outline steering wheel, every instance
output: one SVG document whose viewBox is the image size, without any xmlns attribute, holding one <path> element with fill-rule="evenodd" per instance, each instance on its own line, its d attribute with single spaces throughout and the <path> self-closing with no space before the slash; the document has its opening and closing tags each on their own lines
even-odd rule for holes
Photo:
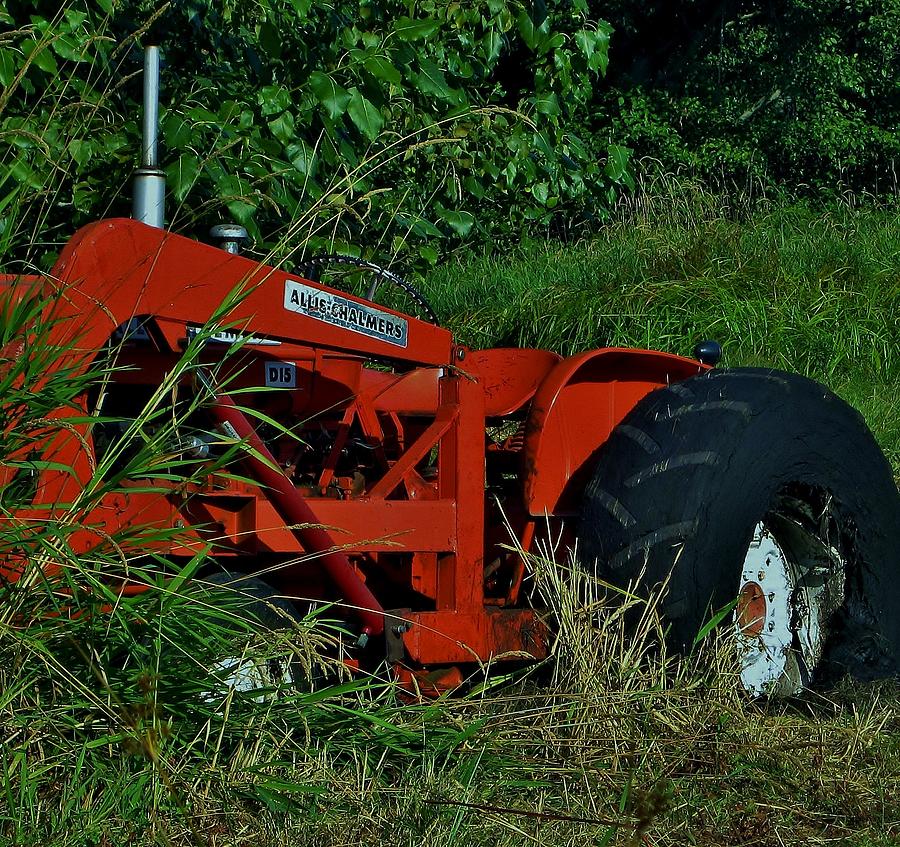
<svg viewBox="0 0 900 847">
<path fill-rule="evenodd" d="M 320 282 L 321 270 L 330 265 L 336 265 L 357 268 L 371 272 L 374 276 L 364 296 L 368 300 L 373 301 L 379 285 L 383 281 L 387 282 L 403 291 L 415 304 L 432 324 L 439 324 L 438 318 L 433 308 L 423 294 L 413 285 L 395 273 L 369 261 L 355 257 L 338 254 L 330 254 L 311 258 L 307 263 L 307 270 L 312 281 Z"/>
</svg>

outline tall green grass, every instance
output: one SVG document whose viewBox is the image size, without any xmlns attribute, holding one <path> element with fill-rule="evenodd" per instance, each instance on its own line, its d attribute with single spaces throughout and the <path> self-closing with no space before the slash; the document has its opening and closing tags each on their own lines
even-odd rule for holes
<svg viewBox="0 0 900 847">
<path fill-rule="evenodd" d="M 900 418 L 893 403 L 900 383 L 900 211 L 887 209 L 836 207 L 823 211 L 800 206 L 763 208 L 746 219 L 730 219 L 713 200 L 688 185 L 680 196 L 670 184 L 670 194 L 628 210 L 592 238 L 576 244 L 528 243 L 509 255 L 462 259 L 444 265 L 428 277 L 426 289 L 431 302 L 462 342 L 474 346 L 539 346 L 566 354 L 601 346 L 638 346 L 689 355 L 695 342 L 708 337 L 722 342 L 725 366 L 769 366 L 804 374 L 825 382 L 861 409 L 895 463 L 900 465 Z"/>
<path fill-rule="evenodd" d="M 63 583 L 35 579 L 3 589 L 0 634 L 0 844 L 65 846 L 110 843 L 209 845 L 226 844 L 432 843 L 436 845 L 615 844 L 629 846 L 735 843 L 890 845 L 900 838 L 900 718 L 897 686 L 846 687 L 779 707 L 749 703 L 738 693 L 727 636 L 681 661 L 649 649 L 661 629 L 653 604 L 644 605 L 638 632 L 624 626 L 624 612 L 639 601 L 610 593 L 555 552 L 532 560 L 530 580 L 557 625 L 552 662 L 497 678 L 473 677 L 467 696 L 412 703 L 383 679 L 341 676 L 323 656 L 339 634 L 315 616 L 274 635 L 261 632 L 194 579 L 206 562 L 202 554 L 178 568 L 145 552 L 154 542 L 153 532 L 125 533 L 85 558 L 68 551 L 50 525 L 37 551 L 48 550 L 65 565 Z M 531 245 L 509 261 L 477 260 L 466 269 L 442 269 L 458 291 L 432 278 L 432 297 L 458 297 L 453 323 L 469 343 L 505 343 L 501 306 L 514 313 L 530 295 L 523 272 L 540 268 L 538 289 L 558 285 L 560 309 L 573 279 L 596 279 L 596 262 L 627 229 L 620 222 L 597 241 L 570 248 Z M 160 424 L 173 417 L 162 390 L 137 419 L 126 423 L 128 463 L 102 463 L 80 510 L 121 483 L 123 477 L 173 473 L 171 454 L 161 463 L 161 449 L 174 434 Z M 682 351 L 708 332 L 684 311 L 671 315 L 670 300 L 629 304 L 607 292 L 606 312 L 622 321 L 620 337 L 595 343 L 640 343 L 628 333 L 647 332 L 647 344 Z M 313 690 L 274 685 L 259 693 L 223 689 L 215 663 L 223 655 L 324 664 L 325 685 Z M 14 365 L 22 379 L 7 382 L 4 397 L 18 409 L 47 367 L 46 348 L 38 344 Z M 521 339 L 564 350 L 576 348 L 548 309 L 548 324 L 520 325 Z M 767 361 L 767 346 L 738 333 L 724 340 L 731 363 Z M 63 377 L 32 412 L 41 422 L 55 405 L 70 403 L 84 387 Z M 723 218 L 670 229 L 688 244 L 699 232 L 763 227 L 754 218 L 740 226 Z M 799 240 L 815 225 L 828 232 L 835 217 L 790 210 L 763 218 L 811 222 L 792 231 Z M 124 571 L 152 587 L 138 598 L 119 599 L 105 579 Z M 850 360 L 830 370 L 809 357 L 807 372 L 851 385 L 858 373 Z M 739 253 L 720 241 L 706 267 L 744 266 Z M 34 310 L 6 315 L 2 338 L 18 338 Z M 41 430 L 20 426 L 2 446 L 7 457 L 28 448 L 15 438 L 40 436 Z M 474 317 L 464 286 L 493 303 L 495 318 Z M 791 310 L 762 302 L 767 286 L 746 278 L 760 303 L 783 317 Z M 781 338 L 818 337 L 800 317 Z M 873 304 L 870 326 L 883 335 L 895 330 Z M 882 356 L 876 378 L 891 386 L 895 361 Z M 202 335 L 179 367 L 187 377 L 195 366 Z M 833 315 L 848 315 L 836 292 L 827 302 Z M 872 232 L 887 227 L 880 212 L 864 225 Z M 115 360 L 102 362 L 94 378 L 104 380 Z M 631 287 L 652 290 L 635 269 Z M 519 295 L 505 298 L 500 279 Z M 535 295 L 529 315 L 547 300 Z M 669 294 L 692 283 L 675 280 Z"/>
<path fill-rule="evenodd" d="M 202 546 L 192 558 L 172 561 L 160 553 L 173 538 L 173 529 L 135 524 L 95 535 L 95 542 L 86 554 L 71 543 L 77 530 L 92 527 L 96 508 L 112 496 L 134 490 L 122 485 L 141 479 L 143 490 L 166 496 L 169 484 L 198 482 L 210 469 L 184 457 L 177 446 L 202 396 L 174 405 L 170 402 L 178 384 L 190 378 L 213 324 L 196 336 L 158 390 L 134 419 L 90 416 L 82 405 L 91 387 L 102 387 L 118 370 L 115 344 L 85 370 L 53 370 L 53 363 L 76 349 L 53 342 L 53 298 L 27 298 L 0 311 L 0 341 L 29 341 L 0 363 L 0 392 L 4 412 L 0 438 L 0 461 L 31 480 L 50 470 L 73 475 L 76 470 L 35 453 L 51 439 L 62 438 L 85 450 L 94 428 L 115 426 L 118 436 L 92 468 L 74 501 L 25 514 L 35 491 L 7 484 L 0 502 L 4 564 L 20 563 L 20 579 L 0 583 L 0 731 L 5 742 L 0 752 L 0 843 L 68 845 L 126 841 L 137 843 L 206 843 L 209 818 L 224 834 L 242 829 L 261 818 L 269 828 L 279 814 L 314 814 L 319 796 L 335 797 L 336 774 L 376 754 L 379 768 L 398 771 L 423 754 L 455 749 L 462 730 L 435 708 L 400 708 L 387 683 L 365 677 L 352 679 L 328 656 L 340 642 L 340 630 L 324 621 L 328 614 L 311 614 L 280 631 L 261 630 L 220 587 L 207 584 L 204 570 L 214 564 Z M 315 690 L 297 689 L 277 679 L 245 692 L 223 685 L 221 660 L 230 656 L 258 664 L 300 665 L 323 683 Z M 146 590 L 138 596 L 121 596 L 118 588 L 125 581 Z M 240 446 L 231 443 L 220 458 L 220 473 Z M 59 409 L 70 409 L 75 415 L 58 419 Z"/>
<path fill-rule="evenodd" d="M 589 241 L 573 245 L 529 244 L 510 256 L 494 256 L 445 265 L 428 279 L 428 294 L 463 342 L 479 346 L 497 345 L 542 346 L 569 353 L 600 346 L 639 345 L 688 354 L 696 340 L 715 337 L 723 343 L 728 364 L 768 364 L 826 377 L 867 376 L 874 378 L 896 375 L 900 353 L 900 327 L 895 317 L 900 301 L 900 214 L 890 211 L 858 211 L 842 208 L 817 213 L 800 206 L 766 212 L 742 222 L 714 218 L 690 226 L 676 220 L 626 220 L 610 225 Z"/>
<path fill-rule="evenodd" d="M 896 687 L 846 688 L 789 705 L 768 707 L 746 702 L 738 693 L 726 638 L 679 662 L 648 649 L 661 628 L 652 603 L 644 608 L 638 633 L 624 627 L 624 610 L 638 601 L 626 596 L 612 598 L 559 553 L 532 560 L 531 580 L 558 627 L 552 663 L 501 679 L 474 677 L 468 696 L 423 703 L 409 702 L 382 679 L 331 677 L 315 691 L 279 686 L 248 694 L 223 689 L 215 669 L 217 657 L 236 655 L 317 663 L 323 646 L 338 635 L 311 617 L 273 637 L 210 596 L 196 576 L 205 563 L 202 554 L 178 568 L 145 552 L 156 543 L 151 531 L 123 534 L 84 557 L 67 550 L 57 525 L 48 525 L 38 549 L 64 565 L 64 581 L 42 581 L 36 555 L 31 580 L 4 589 L 0 609 L 0 729 L 7 740 L 0 752 L 0 842 L 19 845 L 157 844 L 408 843 L 512 845 L 742 843 L 826 844 L 836 833 L 850 845 L 892 844 L 900 835 L 900 720 Z M 127 477 L 172 474 L 172 457 L 159 458 L 171 435 L 160 423 L 173 418 L 164 390 L 126 427 L 129 462 L 101 462 L 80 513 Z M 33 362 L 23 356 L 4 396 L 18 409 L 46 369 L 46 347 L 36 343 Z M 603 240 L 571 250 L 533 246 L 505 268 L 554 261 L 561 277 L 570 255 L 582 264 L 605 244 Z M 48 410 L 71 401 L 84 387 L 63 377 L 32 411 L 42 422 Z M 121 600 L 105 580 L 125 571 L 151 588 L 144 596 Z M 7 314 L 2 338 L 17 338 L 35 313 Z M 500 325 L 468 323 L 462 312 L 456 319 L 462 332 L 492 334 Z M 16 439 L 41 433 L 21 426 L 4 445 L 7 457 L 24 449 Z M 179 366 L 186 377 L 195 366 L 202 335 Z M 469 280 L 496 295 L 475 265 Z M 103 381 L 116 364 L 103 361 L 95 378 Z M 831 376 L 854 375 L 852 363 L 843 362 Z M 8 549 L 22 541 L 7 534 Z M 889 383 L 890 367 L 878 374 Z"/>
</svg>

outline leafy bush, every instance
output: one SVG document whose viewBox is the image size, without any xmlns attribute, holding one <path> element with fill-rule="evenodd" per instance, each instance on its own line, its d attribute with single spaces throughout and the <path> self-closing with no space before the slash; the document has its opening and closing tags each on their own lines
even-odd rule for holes
<svg viewBox="0 0 900 847">
<path fill-rule="evenodd" d="M 298 245 L 353 252 L 376 247 L 382 255 L 415 247 L 419 259 L 433 264 L 442 246 L 563 228 L 596 215 L 630 179 L 627 149 L 599 141 L 591 92 L 607 65 L 610 26 L 587 18 L 587 2 L 495 0 L 477 4 L 352 0 L 319 5 L 308 0 L 262 0 L 256 4 L 179 0 L 161 8 L 141 0 L 96 0 L 77 11 L 72 6 L 57 13 L 51 4 L 0 3 L 0 19 L 13 30 L 4 39 L 0 71 L 0 129 L 10 145 L 5 164 L 6 189 L 42 193 L 41 215 L 19 227 L 63 237 L 74 225 L 106 213 L 128 214 L 126 184 L 138 150 L 139 41 L 158 41 L 165 51 L 162 133 L 164 158 L 176 207 L 169 210 L 175 227 L 190 230 L 228 216 L 246 225 L 261 246 L 285 256 Z"/>
<path fill-rule="evenodd" d="M 614 113 L 615 132 L 639 154 L 658 158 L 669 171 L 685 166 L 721 190 L 746 189 L 748 185 L 776 186 L 787 193 L 833 200 L 846 192 L 897 195 L 896 161 L 900 152 L 900 95 L 896 82 L 897 57 L 900 50 L 900 3 L 893 0 L 791 0 L 776 5 L 755 0 L 738 4 L 707 0 L 686 4 L 660 4 L 643 0 L 617 0 L 604 9 L 617 31 L 617 50 L 611 69 L 611 93 L 600 93 L 598 106 Z"/>
</svg>

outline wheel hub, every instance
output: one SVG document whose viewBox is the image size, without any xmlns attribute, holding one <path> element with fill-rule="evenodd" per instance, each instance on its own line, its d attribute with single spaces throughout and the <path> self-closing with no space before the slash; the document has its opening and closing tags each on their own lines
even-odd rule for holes
<svg viewBox="0 0 900 847">
<path fill-rule="evenodd" d="M 248 649 L 241 655 L 233 655 L 220 658 L 212 665 L 210 678 L 216 680 L 216 687 L 202 693 L 201 698 L 209 704 L 229 695 L 232 691 L 258 702 L 265 702 L 275 699 L 279 693 L 290 689 L 297 683 L 290 661 L 285 656 L 277 657 L 259 654 L 254 650 Z"/>
<path fill-rule="evenodd" d="M 840 552 L 797 522 L 774 514 L 767 523 L 757 524 L 743 564 L 734 622 L 740 663 L 740 677 L 745 690 L 753 696 L 788 696 L 799 693 L 809 683 L 812 673 L 822 656 L 827 637 L 830 618 L 843 601 L 845 568 Z"/>
<path fill-rule="evenodd" d="M 736 625 L 741 663 L 741 680 L 748 692 L 756 696 L 767 694 L 788 694 L 801 689 L 803 683 L 797 658 L 793 650 L 794 634 L 792 627 L 792 601 L 797 581 L 789 560 L 771 532 L 761 523 L 756 526 L 743 566 L 736 615 Z"/>
<path fill-rule="evenodd" d="M 767 606 L 762 586 L 750 579 L 742 585 L 737 606 L 737 622 L 741 633 L 749 637 L 758 635 L 762 633 L 767 615 Z"/>
<path fill-rule="evenodd" d="M 223 658 L 216 662 L 214 670 L 221 679 L 222 687 L 226 690 L 231 689 L 244 694 L 289 685 L 292 681 L 290 670 L 286 664 L 274 659 L 255 658 L 234 656 Z"/>
</svg>

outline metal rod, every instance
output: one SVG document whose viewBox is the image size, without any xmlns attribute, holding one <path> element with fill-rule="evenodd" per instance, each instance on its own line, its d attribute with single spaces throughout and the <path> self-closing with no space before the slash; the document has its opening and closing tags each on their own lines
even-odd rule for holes
<svg viewBox="0 0 900 847">
<path fill-rule="evenodd" d="M 141 167 L 153 169 L 158 168 L 158 131 L 160 83 L 160 65 L 159 48 L 155 46 L 146 46 L 144 57 L 142 134 L 143 144 L 141 163 Z"/>
<path fill-rule="evenodd" d="M 148 45 L 145 49 L 144 68 L 141 165 L 134 175 L 132 218 L 148 225 L 159 228 L 164 228 L 166 176 L 159 167 L 158 150 L 159 95 L 160 91 L 160 60 L 159 47 Z"/>
<path fill-rule="evenodd" d="M 356 572 L 345 553 L 338 548 L 330 534 L 322 527 L 311 507 L 292 482 L 279 468 L 277 462 L 245 416 L 226 393 L 221 392 L 216 388 L 210 375 L 201 370 L 197 374 L 197 380 L 201 387 L 211 395 L 210 411 L 220 428 L 226 435 L 243 441 L 247 449 L 242 452 L 241 460 L 307 553 L 316 554 L 319 562 L 350 607 L 350 611 L 362 624 L 360 647 L 372 636 L 382 635 L 384 629 L 384 609 Z"/>
</svg>

